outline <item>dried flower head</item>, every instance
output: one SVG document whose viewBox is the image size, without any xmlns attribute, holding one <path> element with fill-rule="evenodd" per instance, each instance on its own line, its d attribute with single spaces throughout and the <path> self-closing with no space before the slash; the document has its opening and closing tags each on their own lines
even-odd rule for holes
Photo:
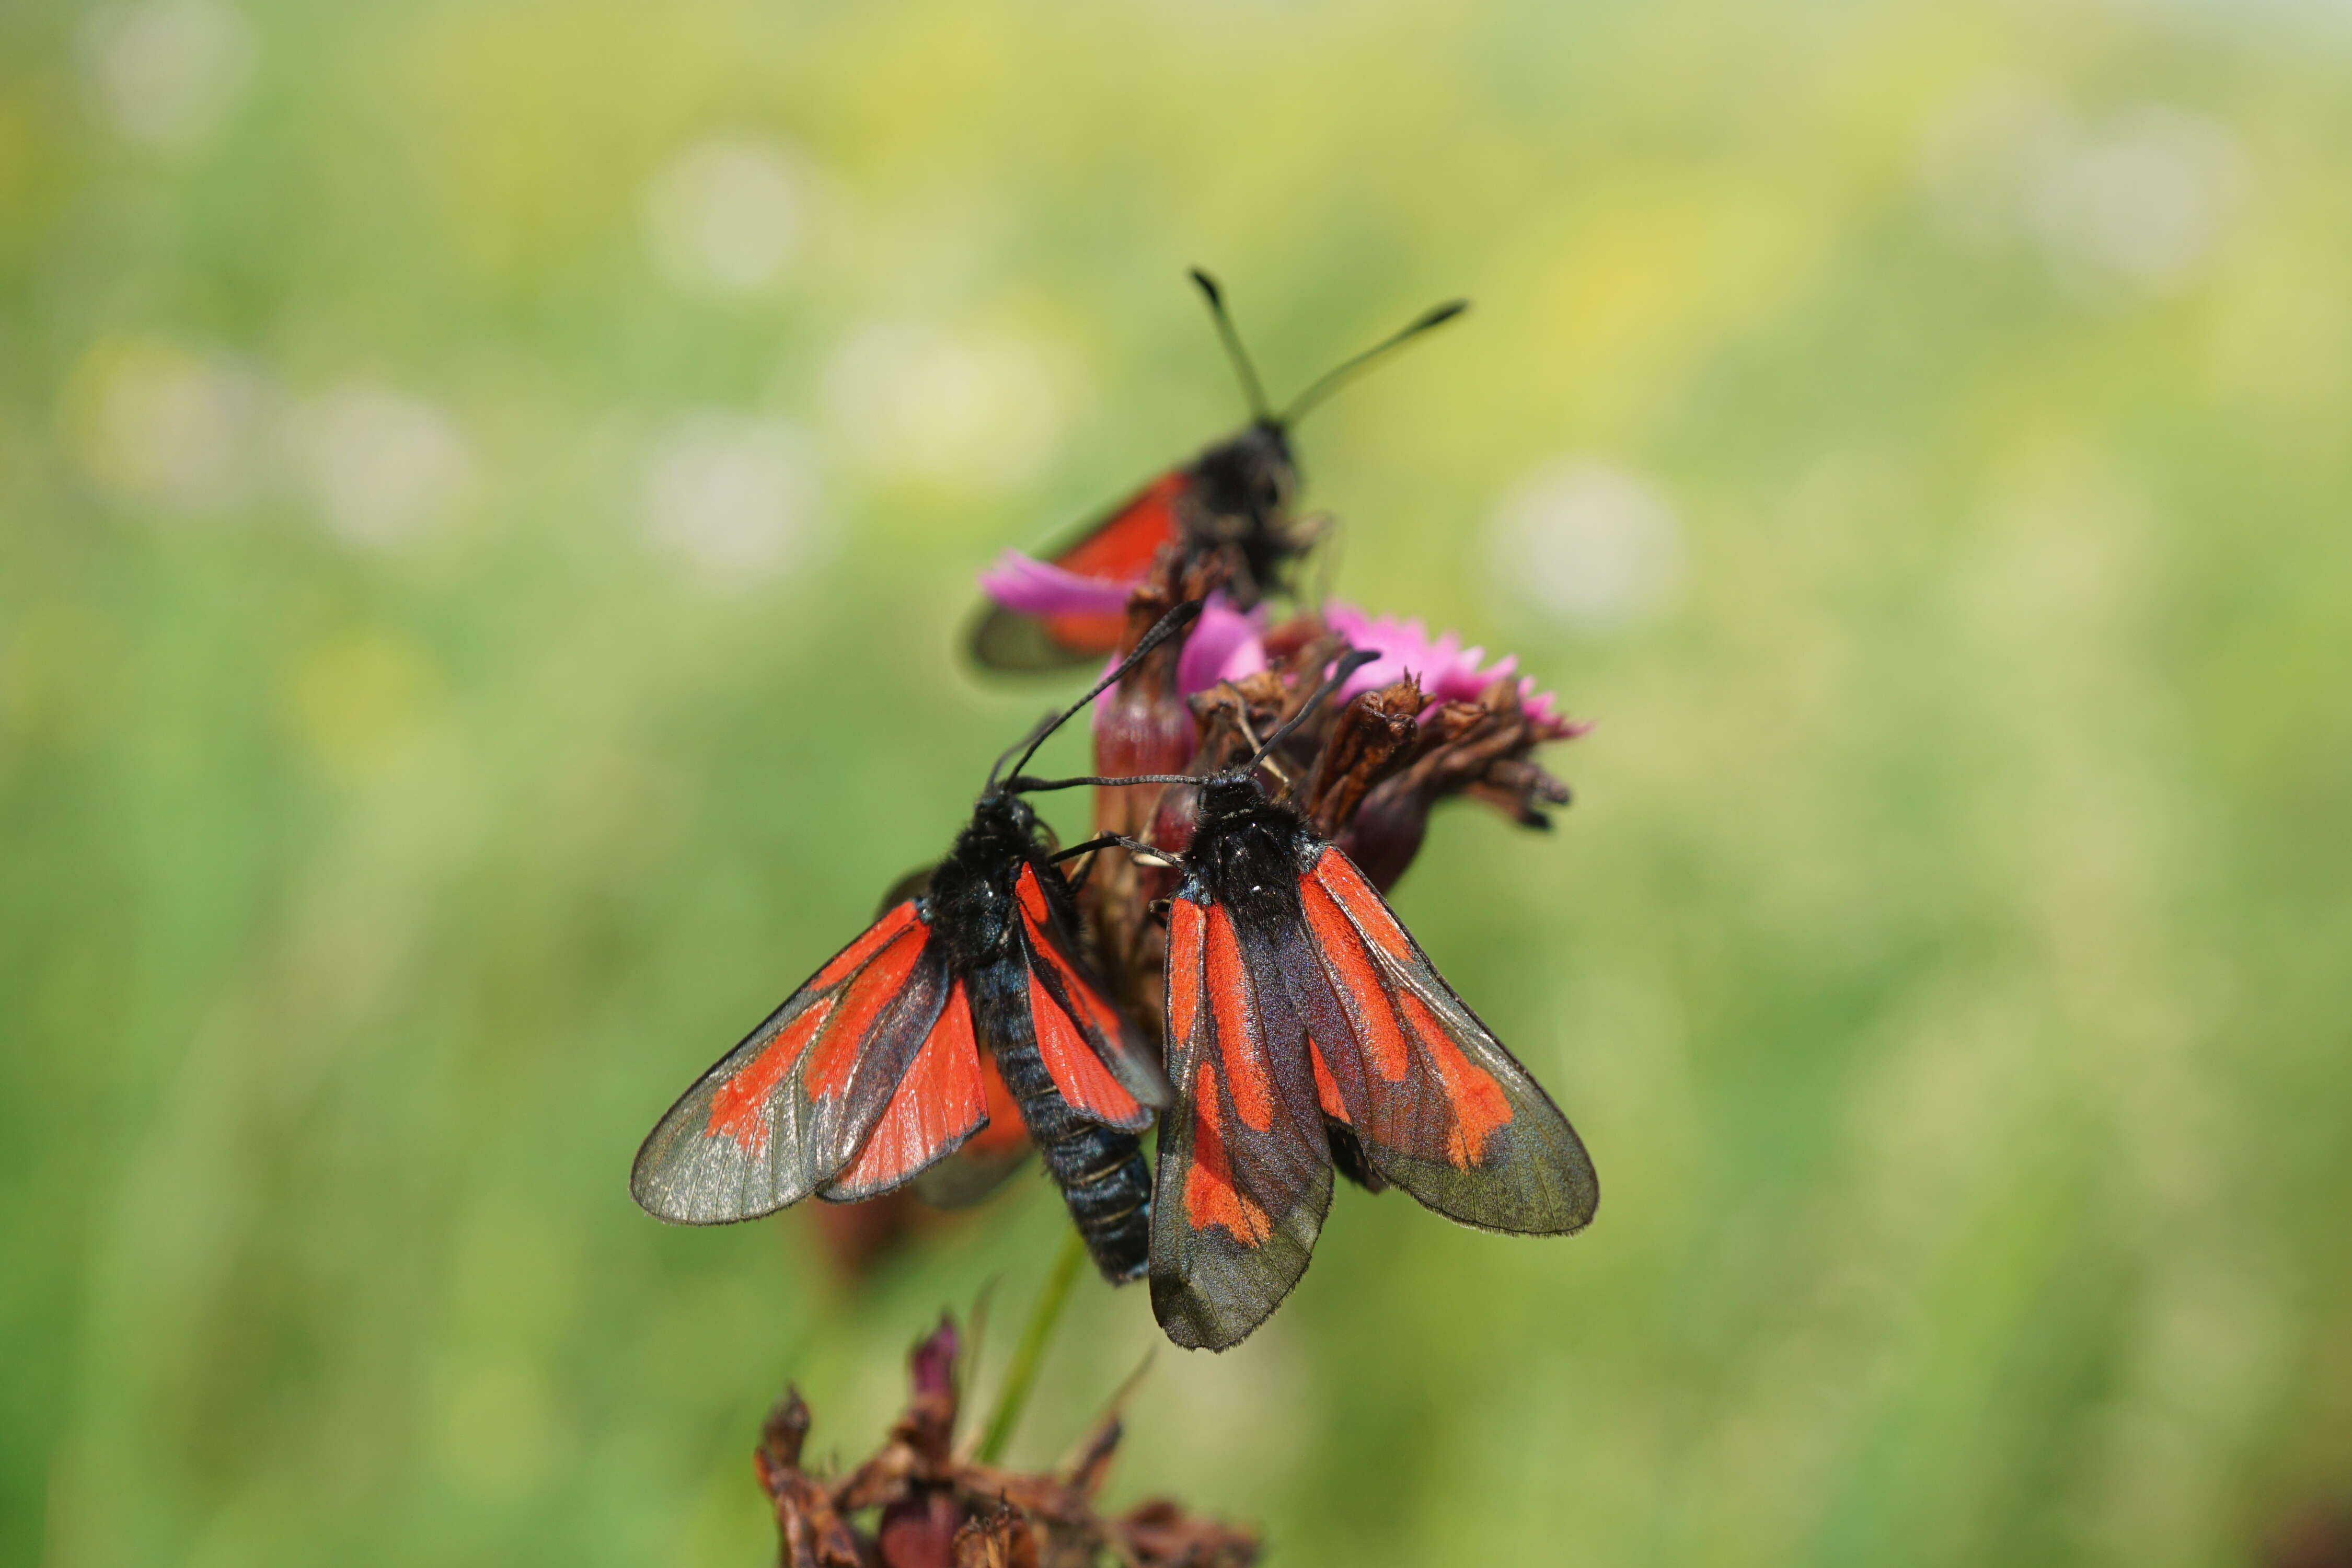
<svg viewBox="0 0 2352 1568">
<path fill-rule="evenodd" d="M 956 1441 L 960 1341 L 953 1321 L 945 1318 L 910 1354 L 911 1398 L 878 1451 L 843 1478 L 829 1479 L 804 1471 L 800 1461 L 813 1418 L 797 1391 L 790 1391 L 768 1418 L 754 1464 L 777 1521 L 782 1568 L 1088 1568 L 1107 1556 L 1137 1568 L 1245 1568 L 1258 1558 L 1258 1541 L 1246 1531 L 1188 1513 L 1172 1500 L 1152 1499 L 1117 1517 L 1105 1517 L 1094 1506 L 1121 1438 L 1121 1425 L 1115 1406 L 1056 1470 L 1017 1473 L 976 1461 Z"/>
<path fill-rule="evenodd" d="M 1240 762 L 1301 705 L 1340 658 L 1354 649 L 1376 654 L 1265 763 L 1271 788 L 1288 794 L 1318 835 L 1339 844 L 1382 891 L 1393 887 L 1421 850 L 1432 811 L 1456 795 L 1488 802 L 1525 827 L 1548 827 L 1547 807 L 1567 804 L 1569 789 L 1532 759 L 1536 747 L 1584 733 L 1510 657 L 1487 664 L 1486 651 L 1448 632 L 1433 637 L 1422 620 L 1374 616 L 1339 601 L 1276 623 L 1263 604 L 1244 611 L 1225 596 L 1219 557 L 1186 559 L 1171 547 L 1132 585 L 1085 577 L 1009 551 L 982 583 L 1005 606 L 1035 616 L 1126 616 L 1122 658 L 1171 605 L 1192 597 L 1204 602 L 1190 634 L 1136 666 L 1097 703 L 1093 722 L 1095 772 L 1108 778 L 1177 773 L 1205 775 Z M 1174 889 L 1172 872 L 1129 856 L 1110 856 L 1090 869 L 1081 897 L 1097 959 L 1118 998 L 1148 1030 L 1157 1033 L 1165 938 L 1153 911 Z M 1180 854 L 1190 841 L 1195 791 L 1183 785 L 1098 787 L 1095 827 Z"/>
<path fill-rule="evenodd" d="M 1253 740 L 1291 715 L 1341 655 L 1356 649 L 1379 655 L 1346 679 L 1328 714 L 1318 715 L 1293 735 L 1274 764 L 1274 787 L 1289 790 L 1318 832 L 1340 843 L 1383 890 L 1394 885 L 1419 851 L 1432 810 L 1455 795 L 1486 801 L 1526 827 L 1549 827 L 1546 807 L 1568 804 L 1569 789 L 1533 760 L 1537 746 L 1580 737 L 1591 727 L 1561 715 L 1554 696 L 1517 671 L 1514 657 L 1486 664 L 1485 651 L 1450 632 L 1432 637 L 1421 621 L 1376 616 L 1340 602 L 1269 626 L 1262 611 L 1245 615 L 1211 599 L 1173 671 L 1200 740 L 1189 763 L 1171 770 L 1176 708 L 1164 681 L 1152 693 L 1168 735 L 1150 766 L 1136 765 L 1128 748 L 1097 744 L 1097 771 L 1110 777 L 1171 770 L 1206 774 L 1246 756 Z M 1100 790 L 1104 802 L 1121 795 L 1114 827 L 1109 811 L 1098 815 L 1098 825 L 1176 851 L 1189 839 L 1189 790 Z M 1139 605 L 1160 602 L 1149 584 L 1136 595 Z"/>
</svg>

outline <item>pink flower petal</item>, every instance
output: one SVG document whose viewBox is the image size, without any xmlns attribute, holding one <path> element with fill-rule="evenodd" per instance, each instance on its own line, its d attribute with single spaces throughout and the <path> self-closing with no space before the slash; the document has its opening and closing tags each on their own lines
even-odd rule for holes
<svg viewBox="0 0 2352 1568">
<path fill-rule="evenodd" d="M 1483 647 L 1464 647 L 1457 635 L 1449 631 L 1433 640 L 1423 620 L 1370 616 L 1354 606 L 1335 603 L 1325 605 L 1325 620 L 1360 649 L 1370 649 L 1381 656 L 1355 673 L 1343 687 L 1343 698 L 1387 685 L 1412 672 L 1436 702 L 1474 700 L 1496 681 L 1515 676 L 1519 666 L 1516 656 L 1507 656 L 1490 667 L 1481 668 L 1486 653 Z M 1521 676 L 1517 683 L 1522 707 L 1540 727 L 1560 739 L 1581 733 L 1587 726 L 1571 723 L 1557 715 L 1552 694 L 1537 690 L 1533 678 Z"/>
<path fill-rule="evenodd" d="M 1118 614 L 1125 607 L 1133 584 L 1082 576 L 1013 551 L 1005 551 L 992 569 L 981 574 L 980 584 L 990 597 L 1008 609 L 1032 616 L 1075 614 Z"/>
<path fill-rule="evenodd" d="M 1202 615 L 1187 634 L 1177 667 L 1178 696 L 1184 697 L 1265 668 L 1267 660 L 1261 636 L 1264 610 L 1244 613 L 1234 609 L 1223 593 L 1213 594 L 1203 605 Z M 1108 722 L 1113 705 L 1107 701 L 1097 705 L 1093 721 L 1098 734 Z M 1118 665 L 1115 655 L 1103 667 L 1106 675 Z"/>
<path fill-rule="evenodd" d="M 1188 696 L 1228 679 L 1236 679 L 1266 668 L 1266 657 L 1260 635 L 1263 612 L 1247 614 L 1235 610 L 1222 593 L 1210 596 L 1200 618 L 1189 634 L 1178 668 L 1179 692 Z"/>
</svg>

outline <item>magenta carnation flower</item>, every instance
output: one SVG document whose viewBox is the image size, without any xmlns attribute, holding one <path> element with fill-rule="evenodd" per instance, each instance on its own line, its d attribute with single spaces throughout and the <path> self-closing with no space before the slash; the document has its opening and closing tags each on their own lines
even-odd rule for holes
<svg viewBox="0 0 2352 1568">
<path fill-rule="evenodd" d="M 1417 678 L 1423 690 L 1438 702 L 1476 700 L 1497 680 L 1510 677 L 1517 667 L 1515 655 L 1483 668 L 1484 647 L 1463 647 L 1458 635 L 1449 631 L 1433 640 L 1421 619 L 1402 620 L 1392 616 L 1374 617 L 1351 605 L 1333 601 L 1324 606 L 1323 619 L 1358 649 L 1370 649 L 1381 656 L 1355 673 L 1342 688 L 1341 698 L 1386 687 L 1409 673 Z M 1556 711 L 1554 695 L 1538 690 L 1533 677 L 1520 677 L 1516 687 L 1522 710 L 1547 739 L 1570 739 L 1589 730 L 1590 724 L 1570 721 Z"/>
<path fill-rule="evenodd" d="M 1410 672 L 1435 703 L 1475 700 L 1494 684 L 1517 671 L 1516 655 L 1486 666 L 1484 647 L 1465 647 L 1451 630 L 1433 637 L 1422 619 L 1372 616 L 1351 605 L 1331 600 L 1321 609 L 1324 621 L 1358 648 L 1373 650 L 1381 657 L 1357 671 L 1343 687 L 1342 699 L 1388 686 Z M 1123 609 L 1134 584 L 1077 574 L 1012 550 L 980 579 L 982 589 L 1000 605 L 1025 615 L 1118 614 Z M 1266 668 L 1264 608 L 1242 612 L 1223 594 L 1213 595 L 1185 645 L 1178 670 L 1179 695 L 1187 696 Z M 1553 694 L 1538 690 L 1532 677 L 1521 677 L 1516 685 L 1522 710 L 1545 739 L 1571 739 L 1591 728 L 1559 714 Z"/>
</svg>

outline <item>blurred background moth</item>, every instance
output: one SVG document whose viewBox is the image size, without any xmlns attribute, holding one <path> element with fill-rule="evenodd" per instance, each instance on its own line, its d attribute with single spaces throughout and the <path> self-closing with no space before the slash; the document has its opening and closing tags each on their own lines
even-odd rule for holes
<svg viewBox="0 0 2352 1568">
<path fill-rule="evenodd" d="M 1225 594 L 1241 609 L 1286 588 L 1289 566 L 1312 545 L 1321 529 L 1291 512 L 1301 483 L 1288 434 L 1305 414 L 1386 353 L 1467 310 L 1466 300 L 1444 303 L 1319 377 L 1280 411 L 1272 410 L 1213 277 L 1196 268 L 1190 275 L 1203 295 L 1250 405 L 1250 424 L 1160 476 L 1039 562 L 1012 552 L 984 582 L 992 595 L 970 633 L 972 658 L 983 667 L 1009 670 L 1043 670 L 1087 663 L 1116 651 L 1127 629 L 1126 601 L 1162 547 L 1175 542 L 1190 556 L 1222 555 Z"/>
</svg>

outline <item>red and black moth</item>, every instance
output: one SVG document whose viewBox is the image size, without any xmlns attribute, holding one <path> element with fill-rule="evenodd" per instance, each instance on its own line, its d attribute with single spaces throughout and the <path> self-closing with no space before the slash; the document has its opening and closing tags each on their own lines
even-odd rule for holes
<svg viewBox="0 0 2352 1568">
<path fill-rule="evenodd" d="M 1583 1229 L 1598 1206 L 1598 1180 L 1580 1137 L 1545 1092 L 1445 982 L 1361 871 L 1258 784 L 1258 763 L 1370 653 L 1357 652 L 1247 763 L 1204 780 L 1175 775 L 1056 782 L 1198 784 L 1197 818 L 1169 910 L 1164 1048 L 1175 1103 L 1161 1117 L 1150 1246 L 1151 1298 L 1159 1322 L 1178 1345 L 1222 1350 L 1239 1342 L 1270 1315 L 1303 1275 L 1329 1204 L 1334 1168 L 1372 1189 L 1398 1185 L 1428 1208 L 1466 1225 L 1512 1234 L 1562 1235 Z"/>
<path fill-rule="evenodd" d="M 675 1223 L 716 1224 L 758 1217 L 811 1196 L 846 1202 L 875 1196 L 917 1178 L 1016 1110 L 1102 1273 L 1117 1281 L 1142 1275 L 1149 1244 L 1150 1174 L 1136 1137 L 1170 1094 L 1154 1056 L 1116 1010 L 1080 952 L 1078 910 L 1042 825 L 999 760 L 950 854 L 927 875 L 909 879 L 881 915 L 712 1068 L 663 1117 L 641 1147 L 632 1173 L 632 1195 L 652 1215 Z M 1197 603 L 1173 609 L 1136 648 L 1137 658 L 1192 621 Z M 1102 690 L 1102 686 L 1024 739 L 1015 774 L 1045 738 Z M 967 1194 L 997 1171 L 958 1183 Z"/>
<path fill-rule="evenodd" d="M 1465 300 L 1444 303 L 1318 379 L 1279 413 L 1270 408 L 1213 278 L 1197 268 L 1190 275 L 1202 293 L 1248 400 L 1253 418 L 1244 428 L 1169 470 L 1055 548 L 1046 558 L 1052 565 L 1077 576 L 1126 585 L 1140 580 L 1162 546 L 1176 542 L 1191 556 L 1223 552 L 1229 574 L 1224 591 L 1239 608 L 1248 609 L 1268 595 L 1286 591 L 1289 566 L 1312 545 L 1321 529 L 1292 514 L 1301 479 L 1290 445 L 1290 431 L 1304 414 L 1374 361 L 1468 309 Z M 978 616 L 970 637 L 972 658 L 983 667 L 1005 670 L 1046 670 L 1087 663 L 1117 650 L 1127 628 L 1124 610 L 1070 611 L 1034 616 L 992 603 Z"/>
</svg>

